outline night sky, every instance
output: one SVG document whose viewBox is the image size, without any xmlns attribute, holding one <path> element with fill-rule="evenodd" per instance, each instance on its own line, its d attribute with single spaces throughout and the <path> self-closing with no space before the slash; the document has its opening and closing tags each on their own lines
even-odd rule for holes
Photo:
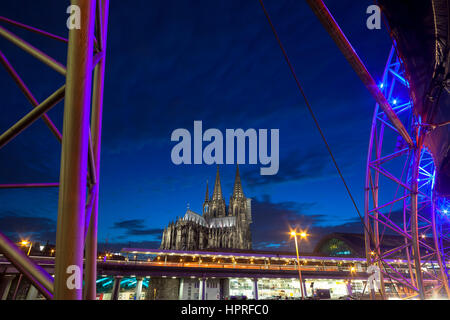
<svg viewBox="0 0 450 320">
<path fill-rule="evenodd" d="M 175 143 L 170 140 L 172 130 L 184 127 L 193 133 L 193 120 L 202 120 L 204 131 L 208 128 L 276 129 L 280 129 L 280 169 L 276 176 L 260 176 L 260 165 L 240 164 L 241 177 L 245 195 L 253 200 L 253 248 L 258 249 L 287 250 L 292 244 L 286 232 L 296 225 L 308 230 L 312 237 L 302 250 L 310 250 L 319 237 L 331 232 L 362 232 L 362 225 L 328 155 L 297 88 L 258 1 L 111 0 L 106 63 L 99 214 L 99 248 L 118 249 L 127 246 L 154 248 L 159 246 L 162 231 L 169 222 L 184 215 L 188 204 L 193 211 L 201 212 L 207 179 L 212 193 L 216 169 L 215 165 L 174 165 L 169 155 Z M 305 2 L 296 0 L 266 0 L 265 4 L 339 164 L 362 212 L 365 165 L 374 101 Z M 0 183 L 59 182 L 60 145 L 40 119 L 0 151 Z M 33 241 L 55 242 L 58 189 L 0 190 L 0 229 L 14 239 L 27 237 Z M 328 0 L 326 4 L 376 80 L 380 79 L 391 45 L 386 29 L 368 31 L 366 9 L 374 1 Z M 35 26 L 65 37 L 68 1 L 47 0 L 43 1 L 21 0 L 0 2 L 0 15 Z M 0 48 L 40 102 L 64 83 L 63 77 L 0 38 Z M 4 69 L 0 67 L 0 131 L 5 130 L 30 110 L 30 105 Z M 66 60 L 66 44 L 1 23 L 2 25 L 64 64 Z M 234 181 L 236 165 L 220 165 L 223 192 L 228 205 Z M 48 113 L 62 132 L 63 102 Z"/>
</svg>

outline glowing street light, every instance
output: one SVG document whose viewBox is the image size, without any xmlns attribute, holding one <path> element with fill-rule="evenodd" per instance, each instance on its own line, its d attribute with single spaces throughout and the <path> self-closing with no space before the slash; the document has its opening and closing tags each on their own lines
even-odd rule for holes
<svg viewBox="0 0 450 320">
<path fill-rule="evenodd" d="M 32 243 L 30 241 L 26 240 L 21 240 L 20 243 L 20 245 L 24 247 L 28 247 L 28 250 L 27 255 L 29 255 L 31 251 L 32 245 Z"/>
<path fill-rule="evenodd" d="M 303 300 L 305 296 L 303 283 L 302 278 L 301 270 L 300 266 L 299 255 L 298 245 L 297 236 L 300 236 L 300 240 L 302 239 L 306 239 L 307 237 L 307 233 L 303 231 L 302 231 L 299 233 L 296 232 L 296 230 L 292 230 L 290 233 L 291 237 L 294 237 L 296 249 L 297 262 L 298 268 L 299 278 L 301 293 L 301 299 Z"/>
<path fill-rule="evenodd" d="M 20 245 L 23 247 L 27 247 L 28 245 L 28 249 L 27 256 L 29 256 L 31 251 L 32 246 L 32 242 L 24 239 L 20 241 Z M 12 300 L 15 300 L 18 292 L 21 281 L 23 277 L 23 273 L 20 273 L 15 289 L 12 298 Z"/>
</svg>

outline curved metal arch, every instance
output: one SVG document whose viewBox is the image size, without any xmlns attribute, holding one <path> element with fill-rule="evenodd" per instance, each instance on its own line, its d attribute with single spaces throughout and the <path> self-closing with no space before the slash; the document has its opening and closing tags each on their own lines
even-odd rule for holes
<svg viewBox="0 0 450 320">
<path fill-rule="evenodd" d="M 389 54 L 382 80 L 379 86 L 392 106 L 397 116 L 405 125 L 416 143 L 414 147 L 408 146 L 380 108 L 376 105 L 372 124 L 367 161 L 365 192 L 365 219 L 366 229 L 365 233 L 366 257 L 368 265 L 376 264 L 382 272 L 380 293 L 385 297 L 386 291 L 386 281 L 391 281 L 393 287 L 402 298 L 417 297 L 424 299 L 442 288 L 449 295 L 447 275 L 444 271 L 446 264 L 438 247 L 442 232 L 438 232 L 434 207 L 434 188 L 435 174 L 434 161 L 431 155 L 423 145 L 423 139 L 426 133 L 420 130 L 420 118 L 415 118 L 412 111 L 413 104 L 409 94 L 409 84 L 404 75 L 404 67 L 393 46 Z M 408 262 L 407 272 L 387 263 L 385 258 L 404 256 Z M 393 248 L 386 249 L 382 244 L 385 233 L 397 235 L 401 241 Z M 375 299 L 375 292 L 371 291 L 371 297 Z"/>
</svg>

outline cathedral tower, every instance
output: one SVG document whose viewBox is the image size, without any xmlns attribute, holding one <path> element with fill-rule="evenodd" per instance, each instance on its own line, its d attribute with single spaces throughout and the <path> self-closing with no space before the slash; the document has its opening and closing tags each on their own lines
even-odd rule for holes
<svg viewBox="0 0 450 320">
<path fill-rule="evenodd" d="M 208 217 L 212 218 L 225 217 L 226 215 L 226 209 L 225 200 L 223 197 L 220 180 L 219 169 L 217 165 L 217 170 L 215 183 L 212 197 L 209 202 L 209 213 Z"/>
</svg>

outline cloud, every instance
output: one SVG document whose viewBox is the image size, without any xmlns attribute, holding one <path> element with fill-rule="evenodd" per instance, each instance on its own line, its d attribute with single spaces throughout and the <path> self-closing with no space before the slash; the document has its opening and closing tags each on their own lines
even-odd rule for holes
<svg viewBox="0 0 450 320">
<path fill-rule="evenodd" d="M 314 207 L 316 203 L 307 203 L 285 202 L 276 203 L 272 202 L 269 196 L 265 195 L 260 199 L 253 199 L 252 204 L 253 224 L 251 225 L 253 244 L 253 248 L 259 250 L 271 250 L 290 251 L 295 250 L 294 244 L 289 237 L 288 231 L 292 228 L 297 228 L 300 230 L 306 230 L 309 235 L 308 239 L 302 242 L 300 251 L 312 252 L 317 242 L 324 236 L 334 232 L 356 233 L 363 234 L 363 225 L 358 218 L 347 220 L 343 224 L 335 225 L 324 225 L 329 218 L 329 216 L 317 214 L 306 214 L 306 211 Z"/>
<path fill-rule="evenodd" d="M 1 231 L 3 232 L 14 241 L 24 238 L 28 238 L 34 241 L 44 241 L 55 242 L 56 236 L 56 221 L 45 217 L 35 216 L 28 216 L 7 211 L 0 216 L 0 221 Z"/>
<path fill-rule="evenodd" d="M 112 228 L 117 229 L 121 229 L 125 231 L 125 235 L 132 236 L 139 236 L 144 235 L 157 236 L 158 239 L 161 239 L 161 234 L 162 236 L 163 229 L 159 228 L 145 228 L 144 219 L 129 219 L 131 220 L 126 220 L 118 222 L 115 222 Z"/>
<path fill-rule="evenodd" d="M 251 225 L 253 244 L 254 249 L 284 249 L 289 248 L 289 237 L 288 233 L 290 229 L 301 226 L 305 228 L 311 227 L 315 223 L 322 220 L 325 216 L 317 215 L 306 215 L 304 212 L 315 205 L 314 203 L 303 203 L 287 202 L 273 203 L 268 195 L 264 195 L 261 199 L 253 199 L 252 204 L 253 223 Z"/>
<path fill-rule="evenodd" d="M 286 182 L 320 178 L 326 175 L 330 178 L 331 171 L 330 162 L 330 158 L 326 151 L 316 150 L 311 150 L 305 151 L 297 150 L 292 151 L 282 158 L 280 160 L 279 172 L 275 175 L 261 175 L 259 167 L 252 170 L 243 172 L 242 175 L 243 180 L 251 187 L 262 185 L 272 184 Z"/>
</svg>

